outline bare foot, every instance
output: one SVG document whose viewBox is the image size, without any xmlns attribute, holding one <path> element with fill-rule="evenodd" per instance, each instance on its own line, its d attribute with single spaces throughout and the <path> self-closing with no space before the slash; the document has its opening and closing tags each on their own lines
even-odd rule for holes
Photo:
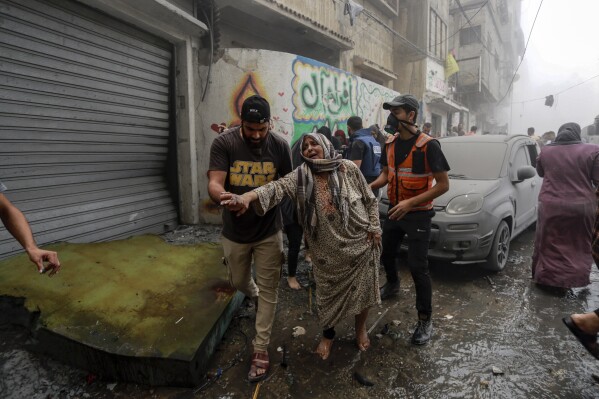
<svg viewBox="0 0 599 399">
<path fill-rule="evenodd" d="M 576 326 L 581 330 L 586 333 L 590 335 L 596 335 L 599 331 L 599 317 L 593 312 L 582 314 L 573 314 L 570 316 Z"/>
<path fill-rule="evenodd" d="M 359 332 L 356 332 L 356 342 L 358 347 L 360 351 L 366 351 L 370 346 L 370 341 L 366 330 L 365 329 Z"/>
<path fill-rule="evenodd" d="M 315 351 L 321 358 L 322 360 L 326 360 L 329 357 L 333 340 L 322 337 L 320 342 L 317 347 Z"/>
<path fill-rule="evenodd" d="M 307 251 L 305 254 L 305 262 L 310 263 L 312 263 L 312 260 L 310 255 Z"/>
<path fill-rule="evenodd" d="M 296 277 L 295 276 L 291 276 L 287 278 L 287 280 L 288 284 L 291 289 L 297 290 L 301 289 L 301 287 Z"/>
</svg>

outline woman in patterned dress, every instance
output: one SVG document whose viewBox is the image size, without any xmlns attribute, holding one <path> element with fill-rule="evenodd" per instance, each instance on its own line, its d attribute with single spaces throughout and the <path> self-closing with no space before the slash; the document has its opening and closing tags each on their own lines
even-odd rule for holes
<svg viewBox="0 0 599 399">
<path fill-rule="evenodd" d="M 323 360 L 328 358 L 335 333 L 334 326 L 342 319 L 348 316 L 355 316 L 356 341 L 358 348 L 363 351 L 371 345 L 365 328 L 369 307 L 380 303 L 378 273 L 381 245 L 381 233 L 377 201 L 357 166 L 351 161 L 341 159 L 324 135 L 317 133 L 311 133 L 302 138 L 302 155 L 305 162 L 283 178 L 241 195 L 226 193 L 221 194 L 221 203 L 240 214 L 246 211 L 252 202 L 258 214 L 262 214 L 273 208 L 287 195 L 297 204 L 298 218 L 303 227 L 308 244 L 311 249 L 316 287 L 316 302 L 323 333 L 321 340 L 316 350 Z"/>
</svg>

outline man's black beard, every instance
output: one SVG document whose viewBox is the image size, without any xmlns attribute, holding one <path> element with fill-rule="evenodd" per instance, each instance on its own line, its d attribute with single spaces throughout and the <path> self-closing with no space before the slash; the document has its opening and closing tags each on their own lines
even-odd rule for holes
<svg viewBox="0 0 599 399">
<path fill-rule="evenodd" d="M 256 142 L 252 140 L 247 138 L 244 135 L 244 139 L 249 148 L 252 153 L 252 154 L 260 156 L 262 155 L 262 147 L 264 140 L 260 140 L 259 142 Z"/>
</svg>

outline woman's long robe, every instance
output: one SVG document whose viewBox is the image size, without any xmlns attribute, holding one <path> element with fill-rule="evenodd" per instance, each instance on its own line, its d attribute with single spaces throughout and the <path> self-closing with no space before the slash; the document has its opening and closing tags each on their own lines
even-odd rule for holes
<svg viewBox="0 0 599 399">
<path fill-rule="evenodd" d="M 590 269 L 592 264 L 591 245 L 597 201 L 592 181 L 599 181 L 599 145 L 581 144 L 551 145 L 544 146 L 537 161 L 537 170 L 540 176 L 544 178 L 539 197 L 539 207 L 532 267 L 533 278 L 536 283 L 556 287 L 570 288 L 587 286 L 590 282 Z"/>
<path fill-rule="evenodd" d="M 362 174 L 352 161 L 343 160 L 344 170 L 339 172 L 342 183 L 347 189 L 349 201 L 349 218 L 347 228 L 343 226 L 340 215 L 332 203 L 326 176 L 315 175 L 315 192 L 317 223 L 314 236 L 306 236 L 311 254 L 316 285 L 316 303 L 321 324 L 324 329 L 335 326 L 342 318 L 359 314 L 366 308 L 380 303 L 378 268 L 380 260 L 380 246 L 367 241 L 368 232 L 381 233 L 377 201 Z M 297 178 L 298 168 L 284 177 L 255 190 L 259 198 L 255 205 L 259 214 L 266 212 L 277 204 L 287 195 L 295 202 L 297 195 Z"/>
</svg>

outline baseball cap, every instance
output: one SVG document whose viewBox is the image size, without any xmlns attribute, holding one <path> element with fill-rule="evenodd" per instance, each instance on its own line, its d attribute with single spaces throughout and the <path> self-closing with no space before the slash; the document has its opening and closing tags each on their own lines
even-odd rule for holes
<svg viewBox="0 0 599 399">
<path fill-rule="evenodd" d="M 419 110 L 419 103 L 417 99 L 413 95 L 405 94 L 395 97 L 392 101 L 383 103 L 383 109 L 388 110 L 394 107 L 403 106 L 407 106 L 417 111 Z"/>
<path fill-rule="evenodd" d="M 263 123 L 267 122 L 270 118 L 270 108 L 269 104 L 266 99 L 258 95 L 254 95 L 247 98 L 243 103 L 240 116 L 243 121 L 255 123 Z"/>
</svg>

